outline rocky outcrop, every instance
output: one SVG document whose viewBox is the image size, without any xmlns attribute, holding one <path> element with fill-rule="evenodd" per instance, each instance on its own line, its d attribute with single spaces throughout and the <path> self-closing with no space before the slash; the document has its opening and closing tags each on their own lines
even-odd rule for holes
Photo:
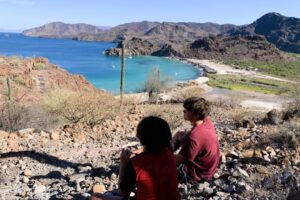
<svg viewBox="0 0 300 200">
<path fill-rule="evenodd" d="M 194 41 L 190 43 L 176 44 L 170 42 L 162 43 L 161 45 L 161 41 L 150 40 L 138 38 L 134 38 L 125 42 L 126 55 L 148 55 L 176 57 L 196 58 L 203 59 L 236 59 L 261 60 L 284 59 L 284 57 L 276 47 L 268 42 L 264 37 L 260 36 L 232 36 L 228 37 L 216 36 L 209 36 Z M 106 51 L 106 55 L 120 55 L 120 43 L 117 48 L 113 48 Z"/>
<path fill-rule="evenodd" d="M 271 43 L 281 50 L 291 52 L 300 53 L 300 18 L 288 17 L 284 16 L 278 13 L 268 13 L 257 20 L 251 24 L 239 27 L 236 27 L 228 31 L 227 35 L 256 35 L 254 34 L 262 35 Z"/>
<path fill-rule="evenodd" d="M 185 48 L 183 52 L 184 57 L 194 58 L 209 59 L 220 59 L 224 60 L 229 59 L 236 59 L 259 60 L 270 60 L 274 59 L 276 60 L 285 58 L 276 47 L 265 40 L 265 38 L 258 36 L 232 37 L 228 37 L 212 36 L 201 39 L 194 41 L 190 46 Z"/>
<path fill-rule="evenodd" d="M 58 88 L 77 92 L 86 91 L 98 91 L 81 75 L 72 75 L 57 66 L 52 64 L 48 62 L 48 59 L 40 57 L 23 59 L 16 57 L 6 57 L 0 56 L 0 79 L 1 81 L 0 88 L 3 92 L 7 90 L 6 81 L 5 77 L 10 77 L 12 82 L 13 90 L 21 94 L 26 94 L 23 100 L 37 100 L 41 95 L 46 93 L 53 89 L 57 89 Z"/>
</svg>

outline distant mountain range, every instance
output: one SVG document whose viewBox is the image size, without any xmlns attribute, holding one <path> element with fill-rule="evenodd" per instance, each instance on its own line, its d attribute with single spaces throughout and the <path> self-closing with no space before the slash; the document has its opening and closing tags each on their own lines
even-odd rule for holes
<svg viewBox="0 0 300 200">
<path fill-rule="evenodd" d="M 183 40 L 181 39 L 191 41 L 200 37 L 211 35 L 223 34 L 237 26 L 229 24 L 221 25 L 210 23 L 179 23 L 165 22 L 161 23 L 157 22 L 141 21 L 143 22 L 137 22 L 127 23 L 110 28 L 108 27 L 95 26 L 86 24 L 67 24 L 60 22 L 55 22 L 51 23 L 35 28 L 30 29 L 23 31 L 23 34 L 27 36 L 37 37 L 56 38 L 69 38 L 81 40 L 102 41 L 113 42 L 131 38 L 136 37 L 153 37 L 155 38 L 160 37 L 163 39 L 168 39 L 181 42 Z"/>
<path fill-rule="evenodd" d="M 235 38 L 236 41 L 236 36 L 241 37 L 247 40 L 258 37 L 247 37 L 250 36 L 263 36 L 257 41 L 261 41 L 265 38 L 267 42 L 274 44 L 278 49 L 291 52 L 300 53 L 300 19 L 292 17 L 286 17 L 276 13 L 268 13 L 249 25 L 238 26 L 231 24 L 225 24 L 221 25 L 213 23 L 200 23 L 182 22 L 178 23 L 166 22 L 161 23 L 157 22 L 151 22 L 147 21 L 128 23 L 105 29 L 86 24 L 65 24 L 61 22 L 55 22 L 39 27 L 23 31 L 24 35 L 36 37 L 67 38 L 78 40 L 100 41 L 119 42 L 125 40 L 131 48 L 130 51 L 136 54 L 155 54 L 155 51 L 164 48 L 164 52 L 168 48 L 172 47 L 173 50 L 178 49 L 184 49 L 197 41 L 212 41 L 211 39 L 205 39 L 214 37 L 213 41 L 227 41 L 223 37 Z M 146 45 L 144 49 L 134 45 Z M 113 50 L 107 54 L 112 54 L 118 52 Z M 152 47 L 148 47 L 151 43 Z M 137 51 L 131 51 L 135 49 Z"/>
</svg>

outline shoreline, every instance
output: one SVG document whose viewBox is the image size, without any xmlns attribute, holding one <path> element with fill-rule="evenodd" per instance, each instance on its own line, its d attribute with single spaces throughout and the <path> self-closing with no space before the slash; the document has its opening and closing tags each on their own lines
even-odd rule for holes
<svg viewBox="0 0 300 200">
<path fill-rule="evenodd" d="M 256 71 L 250 71 L 232 68 L 231 66 L 220 63 L 213 60 L 206 60 L 186 58 L 169 58 L 171 59 L 175 59 L 181 62 L 192 64 L 195 68 L 203 70 L 202 75 L 192 80 L 187 81 L 187 83 L 195 83 L 204 90 L 205 97 L 209 99 L 215 101 L 222 100 L 234 101 L 238 102 L 240 106 L 247 108 L 251 108 L 259 110 L 268 111 L 273 109 L 282 110 L 284 106 L 283 105 L 289 101 L 287 99 L 278 95 L 266 94 L 244 90 L 231 90 L 211 87 L 207 84 L 209 79 L 205 74 L 210 73 L 221 75 L 229 74 L 232 75 L 237 75 L 252 76 L 252 77 L 269 79 L 286 82 L 294 82 L 285 79 L 274 77 L 267 75 L 262 74 Z M 274 102 L 274 98 L 276 98 L 278 102 Z M 236 97 L 236 99 L 232 98 Z"/>
</svg>

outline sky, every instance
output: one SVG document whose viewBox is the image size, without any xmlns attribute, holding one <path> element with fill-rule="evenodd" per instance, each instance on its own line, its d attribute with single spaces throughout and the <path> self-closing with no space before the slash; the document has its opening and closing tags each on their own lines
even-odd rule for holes
<svg viewBox="0 0 300 200">
<path fill-rule="evenodd" d="M 197 23 L 212 22 L 222 24 L 229 23 L 237 25 L 249 24 L 268 12 L 276 12 L 286 16 L 295 17 L 300 18 L 300 0 L 0 0 L 0 30 L 16 30 L 18 31 L 43 25 L 47 23 L 58 21 L 69 23 L 86 23 L 99 26 L 115 26 L 124 23 L 141 21 L 145 20 L 163 22 L 163 21 L 174 22 L 199 22 Z"/>
</svg>

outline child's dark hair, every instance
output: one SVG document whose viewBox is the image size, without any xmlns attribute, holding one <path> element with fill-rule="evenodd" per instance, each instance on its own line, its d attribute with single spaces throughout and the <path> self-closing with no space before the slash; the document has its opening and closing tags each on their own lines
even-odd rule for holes
<svg viewBox="0 0 300 200">
<path fill-rule="evenodd" d="M 137 137 L 140 141 L 142 145 L 145 145 L 147 151 L 150 152 L 154 153 L 158 152 L 164 148 L 166 147 L 170 147 L 170 143 L 172 136 L 170 128 L 167 122 L 164 120 L 158 117 L 152 116 L 148 116 L 150 117 L 146 117 L 140 121 L 137 127 Z"/>
<path fill-rule="evenodd" d="M 187 110 L 191 112 L 195 115 L 198 116 L 198 120 L 202 120 L 210 114 L 210 110 L 211 111 L 209 102 L 207 102 L 204 98 L 198 97 L 192 97 L 187 99 L 186 99 L 183 104 L 183 107 Z"/>
</svg>

